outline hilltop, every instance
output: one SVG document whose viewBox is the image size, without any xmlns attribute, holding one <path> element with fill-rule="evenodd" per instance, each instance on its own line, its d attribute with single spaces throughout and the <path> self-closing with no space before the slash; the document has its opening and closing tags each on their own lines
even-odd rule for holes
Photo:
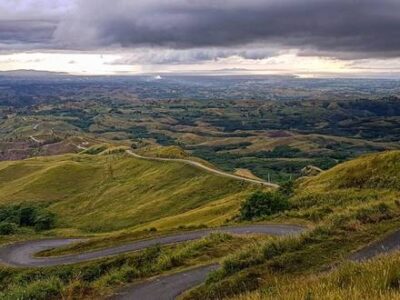
<svg viewBox="0 0 400 300">
<path fill-rule="evenodd" d="M 400 178 L 399 174 L 400 166 L 400 151 L 388 151 L 388 152 L 366 155 L 348 162 L 339 165 L 325 172 L 317 177 L 308 180 L 301 184 L 301 189 L 316 189 L 317 187 L 325 191 L 335 189 L 355 188 L 360 189 L 365 189 L 382 188 L 400 190 Z"/>
<path fill-rule="evenodd" d="M 155 162 L 134 158 L 120 152 L 116 154 L 102 155 L 65 155 L 35 158 L 21 161 L 0 163 L 0 204 L 5 205 L 20 203 L 37 203 L 45 206 L 58 217 L 58 227 L 78 229 L 83 232 L 108 232 L 128 228 L 171 228 L 183 225 L 216 225 L 221 224 L 236 213 L 241 201 L 251 192 L 262 187 L 232 179 L 218 176 L 184 164 L 175 162 Z"/>
</svg>

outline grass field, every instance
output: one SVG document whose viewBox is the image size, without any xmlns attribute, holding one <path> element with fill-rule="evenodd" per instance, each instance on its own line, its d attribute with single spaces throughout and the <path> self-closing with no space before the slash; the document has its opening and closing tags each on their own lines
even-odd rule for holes
<svg viewBox="0 0 400 300">
<path fill-rule="evenodd" d="M 319 299 L 327 297 L 326 299 L 395 299 L 399 296 L 398 271 L 400 267 L 399 254 L 394 254 L 382 262 L 374 262 L 359 266 L 347 263 L 347 257 L 354 251 L 400 228 L 400 187 L 398 183 L 400 178 L 399 151 L 390 151 L 361 157 L 355 160 L 341 164 L 315 177 L 305 178 L 298 182 L 294 194 L 290 198 L 291 210 L 263 219 L 274 222 L 297 219 L 314 223 L 314 228 L 298 238 L 285 238 L 254 245 L 225 259 L 222 270 L 214 272 L 206 284 L 188 293 L 183 299 L 224 299 L 253 289 L 257 292 L 245 295 L 242 299 Z M 339 266 L 338 270 L 328 274 L 325 272 L 334 266 Z M 343 287 L 340 281 L 343 276 Z"/>
<path fill-rule="evenodd" d="M 169 229 L 183 225 L 220 225 L 227 219 L 236 214 L 241 202 L 253 191 L 262 187 L 208 173 L 184 164 L 171 162 L 153 162 L 129 157 L 122 153 L 107 155 L 71 155 L 37 158 L 21 161 L 0 163 L 0 204 L 5 205 L 30 202 L 43 205 L 57 216 L 57 227 L 77 229 L 81 233 L 107 232 L 125 229 L 143 229 L 153 227 L 160 229 Z"/>
<path fill-rule="evenodd" d="M 336 270 L 326 274 L 316 275 L 308 275 L 296 277 L 292 276 L 281 276 L 274 281 L 270 281 L 270 286 L 266 289 L 236 297 L 233 300 L 250 300 L 273 299 L 291 300 L 304 299 L 325 299 L 329 300 L 346 299 L 355 299 L 392 300 L 400 298 L 400 291 L 399 287 L 400 279 L 400 257 L 398 253 L 360 264 L 352 263 L 347 263 Z"/>
<path fill-rule="evenodd" d="M 27 299 L 34 296 L 44 300 L 49 296 L 82 299 L 107 295 L 122 284 L 161 273 L 179 270 L 183 267 L 220 261 L 222 268 L 212 273 L 206 283 L 183 295 L 183 299 L 220 299 L 237 297 L 241 300 L 276 299 L 344 299 L 396 299 L 400 293 L 398 272 L 400 265 L 398 254 L 359 265 L 348 262 L 347 258 L 351 253 L 400 227 L 400 204 L 399 166 L 400 150 L 364 156 L 339 165 L 314 177 L 304 177 L 296 182 L 294 192 L 289 198 L 290 208 L 286 211 L 254 220 L 261 222 L 289 222 L 310 225 L 308 231 L 298 237 L 262 238 L 256 237 L 244 238 L 216 235 L 188 244 L 147 250 L 140 253 L 102 260 L 100 264 L 91 262 L 58 268 L 17 270 L 9 268 L 0 268 L 0 283 L 5 294 Z M 45 206 L 57 216 L 57 228 L 51 234 L 67 232 L 76 234 L 105 233 L 91 243 L 65 249 L 54 253 L 64 253 L 92 249 L 154 234 L 162 234 L 161 230 L 184 230 L 183 226 L 220 225 L 237 213 L 241 202 L 260 187 L 207 173 L 180 163 L 142 160 L 127 156 L 121 151 L 102 152 L 95 155 L 67 155 L 0 163 L 0 202 L 5 205 L 29 201 Z M 160 232 L 142 231 L 155 226 Z"/>
</svg>

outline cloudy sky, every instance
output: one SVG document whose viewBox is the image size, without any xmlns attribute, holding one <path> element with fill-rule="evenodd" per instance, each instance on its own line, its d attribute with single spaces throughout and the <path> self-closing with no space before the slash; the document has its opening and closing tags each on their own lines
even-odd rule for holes
<svg viewBox="0 0 400 300">
<path fill-rule="evenodd" d="M 291 74 L 307 77 L 329 76 L 354 77 L 400 77 L 400 0 L 165 0 L 0 0 L 0 70 L 30 69 L 68 72 L 74 74 L 131 74 L 154 73 L 237 74 Z"/>
</svg>

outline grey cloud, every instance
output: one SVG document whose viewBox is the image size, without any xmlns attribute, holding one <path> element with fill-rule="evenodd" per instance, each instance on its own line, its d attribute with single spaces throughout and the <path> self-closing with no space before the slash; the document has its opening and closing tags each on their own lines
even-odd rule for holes
<svg viewBox="0 0 400 300">
<path fill-rule="evenodd" d="M 167 1 L 157 0 L 150 0 L 143 2 L 123 0 L 108 1 L 104 0 L 80 0 L 80 14 L 76 17 L 66 20 L 58 29 L 55 36 L 59 39 L 66 38 L 74 47 L 82 47 L 119 45 L 123 47 L 136 47 L 151 46 L 172 48 L 229 47 L 254 43 L 277 44 L 302 49 L 304 54 L 316 52 L 334 56 L 336 54 L 346 56 L 346 52 L 367 57 L 374 56 L 400 56 L 400 40 L 397 35 L 400 30 L 400 0 L 307 0 L 303 1 L 293 0 L 249 0 L 245 1 L 231 0 L 171 0 Z M 87 45 L 83 46 L 82 40 L 89 41 Z"/>
<path fill-rule="evenodd" d="M 257 60 L 267 58 L 276 55 L 277 50 L 272 48 L 271 49 L 259 48 L 256 46 L 250 46 L 249 49 L 239 48 L 206 48 L 184 49 L 137 49 L 119 59 L 111 63 L 114 64 L 184 64 L 208 61 L 214 61 L 225 58 L 236 56 L 246 59 Z"/>
<path fill-rule="evenodd" d="M 74 0 L 0 0 L 0 50 L 3 54 L 5 52 L 20 51 L 38 49 L 52 49 L 59 48 L 54 42 L 54 34 L 61 21 L 71 9 Z"/>
<path fill-rule="evenodd" d="M 51 21 L 29 20 L 10 20 L 4 21 L 0 20 L 0 41 L 5 44 L 14 44 L 20 42 L 27 44 L 45 44 L 49 42 L 52 38 L 54 32 L 57 27 L 56 23 Z"/>
<path fill-rule="evenodd" d="M 145 47 L 183 50 L 194 49 L 192 54 L 180 51 L 183 58 L 196 61 L 216 57 L 224 57 L 230 51 L 217 53 L 195 50 L 201 48 L 236 49 L 257 44 L 269 49 L 271 45 L 299 49 L 302 55 L 310 55 L 314 54 L 347 58 L 400 57 L 400 40 L 398 36 L 400 29 L 400 1 L 396 0 L 223 0 L 150 0 L 143 1 L 121 0 L 76 0 L 75 11 L 53 14 L 46 19 L 46 14 L 42 13 L 41 21 L 33 21 L 29 24 L 18 22 L 18 18 L 0 23 L 0 45 L 14 42 L 19 45 L 24 42 L 28 47 L 40 45 L 45 48 L 83 50 L 92 50 L 123 47 L 128 48 L 141 48 Z M 263 58 L 265 53 L 255 51 L 238 54 L 253 59 Z M 183 60 L 170 54 L 169 58 L 160 56 L 158 63 Z M 41 0 L 42 5 L 46 0 Z"/>
</svg>

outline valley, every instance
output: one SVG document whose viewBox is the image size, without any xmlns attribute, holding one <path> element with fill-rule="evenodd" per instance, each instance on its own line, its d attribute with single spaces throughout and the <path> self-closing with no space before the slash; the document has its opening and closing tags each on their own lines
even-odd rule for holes
<svg viewBox="0 0 400 300">
<path fill-rule="evenodd" d="M 400 0 L 363 1 L 359 0 L 135 0 L 0 0 L 0 300 L 399 300 L 400 293 Z"/>
<path fill-rule="evenodd" d="M 328 286 L 331 299 L 359 295 L 366 296 L 369 290 L 355 279 L 354 285 L 343 285 L 342 278 L 357 278 L 359 270 L 365 270 L 364 280 L 368 282 L 374 271 L 385 283 L 380 288 L 381 294 L 396 298 L 400 292 L 392 287 L 397 277 L 375 271 L 379 264 L 390 265 L 396 275 L 397 248 L 400 244 L 397 237 L 400 224 L 400 187 L 399 100 L 395 84 L 388 97 L 377 97 L 372 89 L 363 99 L 315 98 L 315 90 L 309 96 L 287 99 L 242 99 L 238 98 L 210 99 L 222 91 L 210 88 L 210 96 L 205 97 L 202 90 L 169 78 L 160 89 L 168 94 L 157 94 L 157 88 L 146 98 L 143 90 L 136 95 L 130 92 L 129 84 L 134 84 L 136 92 L 145 83 L 137 79 L 80 79 L 66 78 L 0 80 L 9 92 L 7 101 L 0 104 L 0 297 L 7 299 L 127 299 L 135 298 L 224 299 L 296 299 L 321 295 L 324 286 Z M 248 89 L 264 84 L 253 78 Z M 182 100 L 182 94 L 191 92 L 193 98 Z M 171 97 L 173 88 L 180 90 L 179 96 Z M 294 289 L 303 280 L 304 288 Z M 296 84 L 312 84 L 306 80 Z M 234 95 L 238 86 L 229 91 Z"/>
</svg>

